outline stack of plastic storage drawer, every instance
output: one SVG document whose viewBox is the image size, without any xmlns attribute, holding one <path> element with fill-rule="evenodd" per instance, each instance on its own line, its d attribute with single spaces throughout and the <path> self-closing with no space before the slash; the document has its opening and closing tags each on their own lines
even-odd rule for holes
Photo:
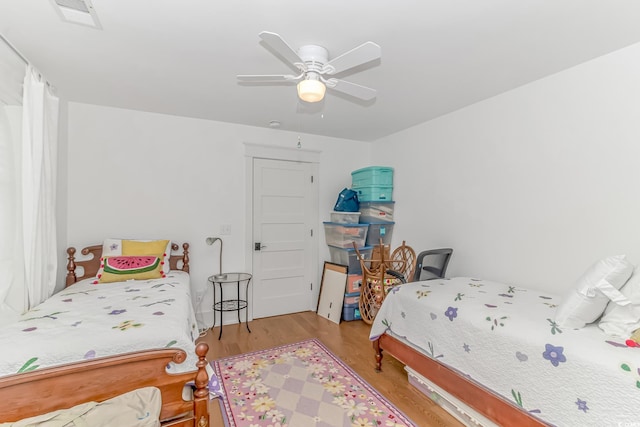
<svg viewBox="0 0 640 427">
<path fill-rule="evenodd" d="M 381 238 L 384 245 L 390 245 L 395 223 L 393 217 L 395 203 L 392 199 L 393 187 L 393 167 L 373 166 L 361 169 L 352 172 L 352 189 L 357 191 L 360 204 L 360 215 L 359 220 L 361 224 L 367 224 L 368 230 L 365 245 L 370 246 L 379 245 Z"/>
<path fill-rule="evenodd" d="M 390 245 L 394 226 L 393 215 L 395 203 L 392 199 L 393 189 L 393 168 L 389 167 L 373 166 L 357 170 L 352 172 L 352 184 L 351 188 L 357 192 L 360 206 L 360 213 L 359 220 L 360 224 L 367 226 L 367 235 L 365 244 L 369 251 L 365 256 L 370 258 L 374 246 L 379 245 L 381 238 L 384 245 Z M 362 276 L 360 272 L 357 284 L 359 288 L 362 284 Z M 344 307 L 348 307 L 347 302 L 347 296 L 345 296 L 345 303 Z M 356 311 L 358 306 L 358 299 L 355 303 Z M 346 316 L 345 308 L 342 316 Z"/>
<path fill-rule="evenodd" d="M 330 249 L 331 262 L 348 266 L 348 276 L 343 307 L 343 320 L 349 321 L 361 319 L 358 306 L 362 279 L 362 269 L 352 242 L 355 242 L 359 252 L 366 258 L 371 256 L 372 247 L 365 246 L 368 225 L 359 223 L 360 212 L 331 212 L 331 222 L 324 222 L 326 241 Z"/>
</svg>

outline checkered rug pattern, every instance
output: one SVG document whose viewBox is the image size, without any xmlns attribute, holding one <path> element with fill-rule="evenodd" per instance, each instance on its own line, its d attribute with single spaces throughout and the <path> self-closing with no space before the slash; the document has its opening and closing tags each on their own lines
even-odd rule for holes
<svg viewBox="0 0 640 427">
<path fill-rule="evenodd" d="M 252 353 L 244 354 L 214 361 L 212 365 L 221 386 L 221 397 L 228 427 L 372 427 L 377 426 L 394 427 L 415 426 L 410 420 L 326 348 L 319 340 L 313 339 Z"/>
</svg>

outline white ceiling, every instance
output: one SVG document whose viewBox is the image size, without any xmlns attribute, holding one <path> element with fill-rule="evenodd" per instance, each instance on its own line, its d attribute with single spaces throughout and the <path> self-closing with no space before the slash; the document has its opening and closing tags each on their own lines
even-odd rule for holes
<svg viewBox="0 0 640 427">
<path fill-rule="evenodd" d="M 62 98 L 73 101 L 265 127 L 273 120 L 281 121 L 281 129 L 357 140 L 372 141 L 640 41 L 640 2 L 633 0 L 327 0 L 315 2 L 296 0 L 92 0 L 103 29 L 95 29 L 62 21 L 49 0 L 0 0 L 0 32 L 50 80 Z M 370 39 L 382 47 L 382 59 L 339 76 L 345 80 L 378 89 L 378 96 L 373 102 L 363 102 L 330 91 L 320 105 L 299 103 L 294 85 L 239 84 L 236 74 L 291 74 L 291 68 L 260 43 L 258 33 L 265 30 L 278 33 L 294 48 L 307 44 L 318 44 L 328 48 L 330 59 Z"/>
</svg>

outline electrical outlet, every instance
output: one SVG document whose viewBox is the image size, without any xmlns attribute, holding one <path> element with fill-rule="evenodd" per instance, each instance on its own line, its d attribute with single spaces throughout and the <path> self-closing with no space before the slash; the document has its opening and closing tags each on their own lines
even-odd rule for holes
<svg viewBox="0 0 640 427">
<path fill-rule="evenodd" d="M 220 226 L 220 234 L 223 235 L 230 235 L 231 233 L 231 225 L 229 224 L 224 224 Z"/>
<path fill-rule="evenodd" d="M 198 291 L 196 294 L 196 300 L 199 305 L 203 299 L 204 298 L 206 293 L 203 291 Z"/>
</svg>

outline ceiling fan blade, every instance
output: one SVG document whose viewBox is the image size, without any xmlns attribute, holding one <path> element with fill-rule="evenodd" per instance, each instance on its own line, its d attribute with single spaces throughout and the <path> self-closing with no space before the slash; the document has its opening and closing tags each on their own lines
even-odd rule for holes
<svg viewBox="0 0 640 427">
<path fill-rule="evenodd" d="M 241 81 L 254 82 L 286 82 L 293 81 L 297 80 L 297 77 L 292 75 L 237 75 L 237 79 Z"/>
<path fill-rule="evenodd" d="M 374 99 L 377 95 L 377 91 L 374 89 L 353 83 L 342 80 L 331 78 L 326 81 L 326 86 L 336 91 L 341 92 L 354 97 L 367 101 Z"/>
<path fill-rule="evenodd" d="M 357 66 L 380 58 L 381 56 L 381 47 L 373 42 L 369 41 L 333 59 L 326 64 L 324 68 L 326 70 L 325 74 L 331 75 L 342 72 Z"/>
<path fill-rule="evenodd" d="M 264 31 L 258 34 L 266 44 L 271 47 L 274 51 L 280 55 L 289 62 L 294 65 L 297 63 L 302 63 L 304 62 L 299 56 L 296 51 L 289 46 L 281 37 L 280 35 L 270 32 Z"/>
</svg>

